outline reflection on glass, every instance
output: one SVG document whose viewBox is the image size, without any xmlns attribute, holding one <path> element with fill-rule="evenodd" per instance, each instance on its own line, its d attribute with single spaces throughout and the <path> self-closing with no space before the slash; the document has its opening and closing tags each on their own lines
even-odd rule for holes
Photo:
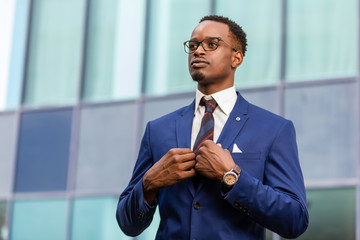
<svg viewBox="0 0 360 240">
<path fill-rule="evenodd" d="M 16 2 L 15 16 L 14 23 L 12 31 L 13 31 L 12 45 L 11 52 L 11 59 L 8 80 L 7 87 L 3 91 L 7 91 L 6 102 L 6 109 L 16 109 L 20 105 L 22 92 L 22 87 L 24 75 L 25 61 L 26 52 L 27 38 L 28 17 L 30 13 L 29 9 L 30 7 L 30 1 L 24 0 L 13 0 L 14 4 Z M 8 1 L 1 1 L 4 2 L 10 2 Z"/>
<path fill-rule="evenodd" d="M 131 176 L 131 172 L 135 157 L 136 127 L 137 119 L 136 110 L 137 112 L 136 104 L 133 102 L 129 104 L 125 104 L 97 107 L 91 107 L 82 109 L 81 116 L 78 162 L 76 178 L 76 190 L 79 191 L 95 191 L 110 191 L 116 189 L 120 190 L 126 187 Z M 123 116 L 126 112 L 126 117 Z"/>
<path fill-rule="evenodd" d="M 0 22 L 2 23 L 0 26 L 0 31 L 1 35 L 0 40 L 0 96 L 0 111 L 7 108 L 8 96 L 9 74 L 11 54 L 11 49 L 13 38 L 14 15 L 15 11 L 15 6 L 16 0 L 9 0 L 7 1 L 0 1 Z"/>
<path fill-rule="evenodd" d="M 355 188 L 339 188 L 337 189 L 315 189 L 307 190 L 307 197 L 309 216 L 309 226 L 306 232 L 297 239 L 301 240 L 335 240 L 344 239 L 348 240 L 355 239 L 355 214 L 356 210 L 355 201 Z"/>
<path fill-rule="evenodd" d="M 118 201 L 118 197 L 98 197 L 96 198 L 78 198 L 74 200 L 72 225 L 71 238 L 73 240 L 79 240 L 83 239 L 90 240 L 107 240 L 120 239 L 124 240 L 133 238 L 128 237 L 122 233 L 117 224 L 115 217 L 115 212 L 117 205 Z"/>
<path fill-rule="evenodd" d="M 72 119 L 72 109 L 57 110 L 33 112 L 27 112 L 22 115 L 19 137 L 16 172 L 15 192 L 21 192 L 61 191 L 66 191 L 67 185 L 68 168 L 70 151 L 70 143 Z"/>
<path fill-rule="evenodd" d="M 144 41 L 145 7 L 145 0 L 134 0 L 130 1 L 124 0 L 89 0 L 89 16 L 86 55 L 86 66 L 85 73 L 84 94 L 83 98 L 87 101 L 102 101 L 114 99 L 123 99 L 136 97 L 140 92 L 140 86 L 142 74 L 142 62 Z"/>
<path fill-rule="evenodd" d="M 304 0 L 300 1 L 294 0 L 286 1 L 287 5 L 287 20 L 286 37 L 287 41 L 286 48 L 286 78 L 290 81 L 327 78 L 333 78 L 355 76 L 357 73 L 358 59 L 358 0 L 349 0 L 345 2 L 336 0 Z"/>
<path fill-rule="evenodd" d="M 46 200 L 19 200 L 14 202 L 12 215 L 11 234 L 11 239 L 14 240 L 62 240 L 66 239 L 66 226 L 67 204 L 66 200 L 62 199 L 48 199 Z"/>
<path fill-rule="evenodd" d="M 236 71 L 235 85 L 239 87 L 254 86 L 262 86 L 277 83 L 280 78 L 280 56 L 281 48 L 280 44 L 281 36 L 281 0 L 272 1 L 264 0 L 216 0 L 216 4 L 215 13 L 221 15 L 228 17 L 233 20 L 241 26 L 247 35 L 248 44 L 243 63 Z"/>
<path fill-rule="evenodd" d="M 146 71 L 146 93 L 153 95 L 159 95 L 177 92 L 194 91 L 195 84 L 188 72 L 187 60 L 188 56 L 184 51 L 183 42 L 189 39 L 194 28 L 203 16 L 209 14 L 210 8 L 210 1 L 206 0 L 200 0 L 196 1 L 190 0 L 155 0 L 150 2 L 150 14 L 148 51 Z"/>
<path fill-rule="evenodd" d="M 358 108 L 356 99 L 357 91 L 357 87 L 356 83 L 348 83 L 344 84 L 335 84 L 324 86 L 312 86 L 286 89 L 285 96 L 285 116 L 294 122 L 297 133 L 297 137 L 300 161 L 305 179 L 305 181 L 348 179 L 356 178 L 356 169 L 358 158 L 358 112 L 353 110 Z"/>
<path fill-rule="evenodd" d="M 56 105 L 71 104 L 76 101 L 81 70 L 82 38 L 84 23 L 85 0 L 35 0 L 33 3 L 32 19 L 30 32 L 29 55 L 28 60 L 25 96 L 25 105 Z"/>
</svg>

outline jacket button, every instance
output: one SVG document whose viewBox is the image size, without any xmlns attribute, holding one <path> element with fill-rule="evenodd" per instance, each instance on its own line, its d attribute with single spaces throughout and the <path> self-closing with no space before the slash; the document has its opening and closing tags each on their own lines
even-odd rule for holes
<svg viewBox="0 0 360 240">
<path fill-rule="evenodd" d="M 199 202 L 195 202 L 193 206 L 197 211 L 200 207 L 200 203 Z"/>
</svg>

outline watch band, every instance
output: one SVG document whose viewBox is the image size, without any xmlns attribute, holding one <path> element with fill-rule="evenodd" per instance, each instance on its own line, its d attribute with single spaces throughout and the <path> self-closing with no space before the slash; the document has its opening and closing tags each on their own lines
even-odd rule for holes
<svg viewBox="0 0 360 240">
<path fill-rule="evenodd" d="M 241 168 L 237 165 L 234 165 L 236 166 L 232 169 L 239 177 L 241 170 Z"/>
</svg>

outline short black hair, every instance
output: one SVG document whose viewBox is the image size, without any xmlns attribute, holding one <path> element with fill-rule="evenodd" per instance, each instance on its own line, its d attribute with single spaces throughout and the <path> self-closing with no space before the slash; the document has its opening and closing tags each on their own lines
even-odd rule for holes
<svg viewBox="0 0 360 240">
<path fill-rule="evenodd" d="M 229 29 L 236 41 L 238 46 L 236 48 L 241 50 L 241 51 L 244 57 L 247 47 L 247 43 L 246 34 L 243 30 L 237 23 L 226 17 L 217 15 L 207 15 L 202 18 L 199 23 L 209 20 L 210 21 L 214 21 L 224 23 L 228 25 Z"/>
</svg>

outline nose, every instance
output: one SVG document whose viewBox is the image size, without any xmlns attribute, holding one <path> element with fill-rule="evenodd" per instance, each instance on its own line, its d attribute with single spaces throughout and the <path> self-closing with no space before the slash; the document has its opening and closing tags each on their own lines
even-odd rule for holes
<svg viewBox="0 0 360 240">
<path fill-rule="evenodd" d="M 194 55 L 197 56 L 201 55 L 205 55 L 206 52 L 204 48 L 203 47 L 203 46 L 202 42 L 201 42 L 196 50 L 195 49 Z"/>
</svg>

